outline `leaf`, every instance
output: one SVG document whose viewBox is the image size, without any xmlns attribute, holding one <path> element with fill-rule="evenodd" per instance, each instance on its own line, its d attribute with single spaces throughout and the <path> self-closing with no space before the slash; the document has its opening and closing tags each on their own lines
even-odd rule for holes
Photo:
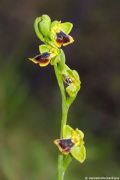
<svg viewBox="0 0 120 180">
<path fill-rule="evenodd" d="M 69 125 L 65 125 L 64 127 L 63 134 L 63 138 L 71 138 L 73 130 Z"/>
<path fill-rule="evenodd" d="M 40 45 L 39 48 L 39 50 L 41 54 L 47 52 L 49 52 L 50 51 L 49 46 L 42 44 L 44 45 Z"/>
<path fill-rule="evenodd" d="M 61 29 L 64 33 L 69 34 L 71 31 L 73 27 L 73 24 L 69 22 L 64 22 L 66 23 L 62 23 L 60 24 L 61 28 Z"/>
<path fill-rule="evenodd" d="M 81 163 L 83 163 L 86 157 L 86 150 L 84 146 L 84 145 L 80 146 L 75 146 L 71 149 L 71 153 L 73 157 Z"/>
</svg>

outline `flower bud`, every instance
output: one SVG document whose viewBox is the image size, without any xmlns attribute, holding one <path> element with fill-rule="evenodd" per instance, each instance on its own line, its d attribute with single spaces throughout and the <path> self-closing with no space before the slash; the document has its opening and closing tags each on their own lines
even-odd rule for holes
<svg viewBox="0 0 120 180">
<path fill-rule="evenodd" d="M 41 17 L 37 17 L 35 20 L 34 27 L 36 34 L 40 40 L 44 42 L 45 41 L 45 37 L 49 34 L 50 29 L 51 21 L 50 17 L 47 15 L 42 15 Z"/>
<path fill-rule="evenodd" d="M 49 16 L 47 15 L 42 15 L 41 20 L 41 22 L 39 24 L 39 28 L 43 36 L 47 36 L 48 35 L 50 30 L 51 20 Z"/>
</svg>

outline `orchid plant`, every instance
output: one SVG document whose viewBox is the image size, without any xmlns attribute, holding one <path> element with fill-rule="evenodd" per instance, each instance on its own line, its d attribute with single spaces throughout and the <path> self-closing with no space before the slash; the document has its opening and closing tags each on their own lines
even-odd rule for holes
<svg viewBox="0 0 120 180">
<path fill-rule="evenodd" d="M 50 17 L 47 15 L 42 15 L 41 17 L 37 17 L 35 20 L 34 25 L 35 32 L 39 40 L 43 42 L 43 44 L 39 46 L 39 54 L 32 58 L 28 59 L 40 67 L 44 67 L 49 64 L 53 66 L 58 84 L 60 91 L 62 99 L 62 116 L 61 123 L 60 136 L 59 138 L 54 140 L 54 144 L 58 147 L 59 152 L 58 157 L 58 180 L 63 180 L 65 172 L 73 158 L 74 158 L 81 163 L 83 163 L 86 157 L 86 150 L 84 144 L 84 133 L 80 130 L 78 128 L 74 129 L 69 125 L 67 123 L 67 118 L 69 109 L 71 105 L 75 99 L 81 86 L 81 82 L 79 76 L 79 75 L 76 70 L 73 70 L 66 65 L 65 55 L 62 49 L 61 48 L 62 46 L 66 46 L 74 42 L 74 41 L 73 37 L 69 35 L 73 27 L 73 24 L 69 22 L 65 22 L 63 23 L 59 21 L 56 20 L 52 22 Z"/>
</svg>

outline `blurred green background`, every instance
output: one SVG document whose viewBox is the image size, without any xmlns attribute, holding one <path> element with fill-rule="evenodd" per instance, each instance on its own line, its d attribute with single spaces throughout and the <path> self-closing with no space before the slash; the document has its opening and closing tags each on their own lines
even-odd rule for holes
<svg viewBox="0 0 120 180">
<path fill-rule="evenodd" d="M 77 127 L 85 132 L 85 139 L 87 151 L 87 158 L 84 164 L 80 164 L 74 159 L 66 174 L 66 180 L 82 180 L 86 176 L 120 176 L 120 73 L 119 50 L 120 32 L 119 19 L 120 15 L 119 10 L 120 4 L 120 0 L 73 0 L 20 0 L 1 0 L 0 3 L 0 91 L 0 180 L 55 180 L 57 171 L 57 157 L 58 149 L 53 145 L 53 140 L 59 137 L 61 110 L 61 99 L 53 69 L 50 65 L 45 68 L 40 68 L 26 59 L 32 57 L 38 53 L 38 46 L 41 42 L 37 38 L 34 32 L 33 25 L 35 17 L 47 14 L 53 19 L 72 22 L 74 26 L 72 33 L 71 33 L 75 40 L 74 44 L 64 48 L 68 64 L 72 69 L 76 69 L 80 75 L 82 83 L 81 91 L 78 95 L 76 100 L 70 110 L 69 117 L 69 123 L 73 128 Z"/>
</svg>

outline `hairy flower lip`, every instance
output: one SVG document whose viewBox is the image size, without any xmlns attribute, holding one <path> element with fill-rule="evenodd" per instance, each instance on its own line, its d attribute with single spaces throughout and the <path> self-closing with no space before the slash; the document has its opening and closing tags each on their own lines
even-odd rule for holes
<svg viewBox="0 0 120 180">
<path fill-rule="evenodd" d="M 46 52 L 45 53 L 37 55 L 36 57 L 35 55 L 35 59 L 38 63 L 42 61 L 43 59 L 43 61 L 49 59 L 50 55 L 50 53 Z"/>
<path fill-rule="evenodd" d="M 70 40 L 69 35 L 65 34 L 64 32 L 60 31 L 61 32 L 57 33 L 56 34 L 57 38 L 56 36 L 56 41 L 61 44 L 67 43 L 71 41 Z"/>
<path fill-rule="evenodd" d="M 72 37 L 66 34 L 62 31 L 61 31 L 57 33 L 56 34 L 56 41 L 58 45 L 59 46 L 64 45 L 65 46 L 72 43 L 74 41 Z"/>
<path fill-rule="evenodd" d="M 56 144 L 61 153 L 64 153 L 62 154 L 67 155 L 71 150 L 71 149 L 74 145 L 74 144 L 71 138 L 66 138 L 68 139 L 58 139 L 54 140 L 55 146 Z"/>
<path fill-rule="evenodd" d="M 46 66 L 50 63 L 51 57 L 50 58 L 50 53 L 46 52 L 45 53 L 36 55 L 34 58 L 29 58 L 29 60 L 30 60 L 36 64 L 37 64 L 42 67 Z"/>
</svg>

